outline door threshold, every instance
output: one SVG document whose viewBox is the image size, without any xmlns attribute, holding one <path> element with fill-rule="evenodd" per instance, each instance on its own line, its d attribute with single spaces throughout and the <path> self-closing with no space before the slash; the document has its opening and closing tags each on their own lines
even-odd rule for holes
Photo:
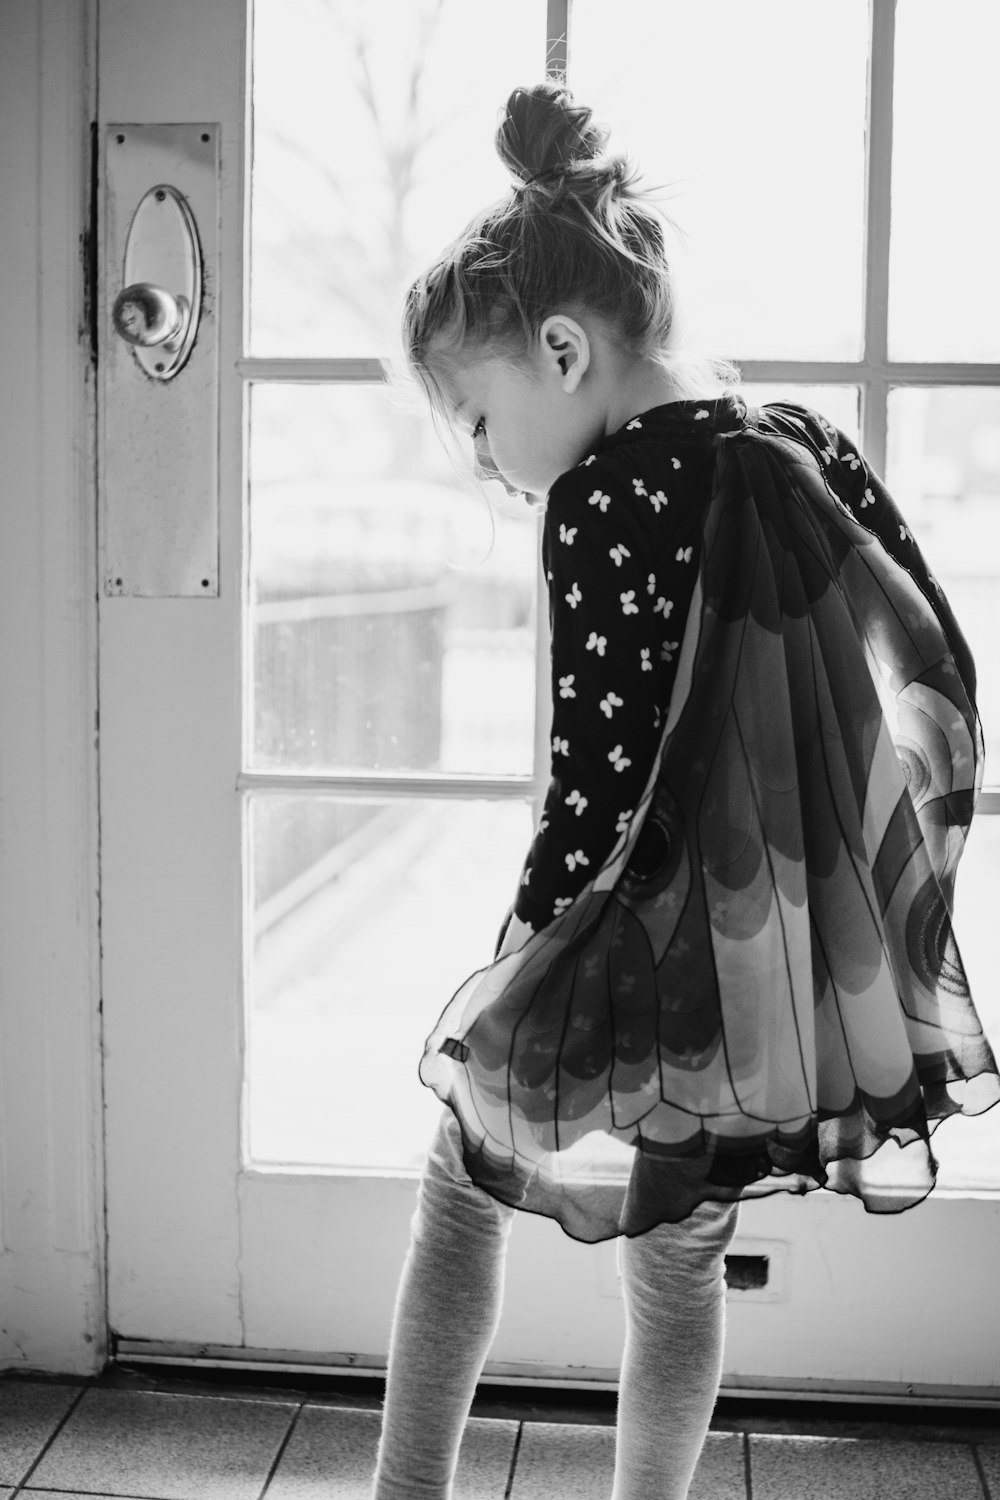
<svg viewBox="0 0 1000 1500">
<path fill-rule="evenodd" d="M 385 1380 L 385 1361 L 383 1357 L 347 1352 L 323 1353 L 119 1338 L 115 1343 L 113 1361 L 121 1367 L 173 1367 L 179 1369 L 262 1373 L 277 1376 L 322 1376 Z M 908 1408 L 926 1407 L 1000 1411 L 1000 1388 L 917 1383 L 732 1376 L 723 1376 L 719 1392 L 720 1398 L 877 1404 Z M 479 1384 L 514 1388 L 592 1391 L 616 1391 L 618 1384 L 618 1370 L 604 1368 L 547 1366 L 542 1364 L 488 1361 Z"/>
</svg>

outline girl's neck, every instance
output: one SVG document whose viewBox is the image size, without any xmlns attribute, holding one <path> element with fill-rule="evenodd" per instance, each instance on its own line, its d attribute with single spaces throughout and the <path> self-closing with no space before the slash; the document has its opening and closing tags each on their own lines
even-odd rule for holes
<svg viewBox="0 0 1000 1500">
<path fill-rule="evenodd" d="M 719 395 L 718 388 L 712 389 L 702 370 L 693 370 L 685 376 L 683 370 L 672 371 L 657 359 L 638 361 L 633 358 L 621 362 L 607 386 L 607 406 L 606 435 L 615 432 L 633 416 L 661 405 L 688 399 L 709 399 Z"/>
</svg>

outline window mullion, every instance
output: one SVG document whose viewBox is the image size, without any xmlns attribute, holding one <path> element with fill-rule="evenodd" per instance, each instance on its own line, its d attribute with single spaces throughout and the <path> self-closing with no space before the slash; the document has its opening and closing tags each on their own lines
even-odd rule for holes
<svg viewBox="0 0 1000 1500">
<path fill-rule="evenodd" d="M 546 29 L 546 77 L 550 79 L 565 79 L 568 67 L 568 52 L 569 16 L 571 0 L 547 0 Z"/>
<path fill-rule="evenodd" d="M 236 371 L 242 378 L 259 382 L 286 382 L 300 384 L 381 384 L 389 378 L 387 362 L 374 357 L 323 357 L 301 358 L 277 357 L 273 358 L 245 357 L 236 362 Z"/>
<path fill-rule="evenodd" d="M 893 81 L 895 29 L 895 0 L 871 0 L 871 23 L 867 99 L 866 142 L 866 207 L 864 297 L 864 361 L 870 368 L 862 390 L 862 444 L 873 467 L 880 473 L 885 472 L 888 385 L 885 369 L 888 362 L 888 319 L 893 115 Z"/>
<path fill-rule="evenodd" d="M 282 792 L 296 795 L 331 794 L 346 797 L 385 799 L 420 799 L 523 800 L 536 794 L 536 783 L 530 776 L 447 773 L 391 773 L 375 771 L 312 772 L 292 770 L 243 770 L 236 777 L 236 789 L 240 792 Z"/>
</svg>

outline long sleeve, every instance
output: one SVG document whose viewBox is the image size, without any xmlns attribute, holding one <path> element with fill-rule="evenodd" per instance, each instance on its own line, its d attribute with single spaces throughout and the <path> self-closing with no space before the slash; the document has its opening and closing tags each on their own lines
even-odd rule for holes
<svg viewBox="0 0 1000 1500">
<path fill-rule="evenodd" d="M 542 552 L 549 590 L 552 661 L 552 774 L 539 827 L 526 859 L 514 911 L 537 931 L 564 909 L 598 871 L 625 829 L 646 785 L 658 747 L 699 562 L 696 517 L 681 480 L 667 488 L 650 476 L 659 469 L 641 463 L 641 452 L 635 456 L 609 455 L 562 477 L 549 499 Z"/>
</svg>

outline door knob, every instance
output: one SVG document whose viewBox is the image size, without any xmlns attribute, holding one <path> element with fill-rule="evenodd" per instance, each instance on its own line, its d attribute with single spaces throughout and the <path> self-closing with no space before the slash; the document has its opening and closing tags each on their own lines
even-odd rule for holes
<svg viewBox="0 0 1000 1500">
<path fill-rule="evenodd" d="M 174 353 L 183 341 L 189 319 L 189 307 L 186 298 L 180 295 L 176 297 L 162 288 L 145 283 L 137 283 L 124 289 L 117 297 L 113 306 L 112 317 L 116 332 L 129 343 L 144 348 L 162 346 L 167 353 Z"/>
<path fill-rule="evenodd" d="M 202 302 L 202 268 L 201 249 L 194 217 L 184 195 L 165 183 L 148 190 L 135 210 L 126 239 L 123 268 L 124 289 L 116 296 L 112 310 L 112 323 L 117 334 L 132 347 L 133 356 L 147 375 L 156 380 L 169 380 L 180 372 L 187 360 L 196 337 Z"/>
</svg>

